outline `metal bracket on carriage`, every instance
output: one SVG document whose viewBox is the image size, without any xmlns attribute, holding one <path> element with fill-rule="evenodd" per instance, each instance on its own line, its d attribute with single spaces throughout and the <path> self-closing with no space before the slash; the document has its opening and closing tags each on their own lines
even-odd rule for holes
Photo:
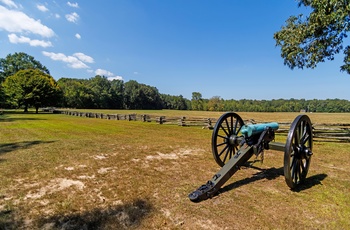
<svg viewBox="0 0 350 230">
<path fill-rule="evenodd" d="M 257 143 L 254 145 L 255 155 L 257 156 L 264 151 L 264 149 L 268 150 L 269 149 L 269 145 L 268 144 L 275 139 L 275 134 L 274 129 L 268 126 L 267 126 L 263 132 L 261 133 Z"/>
<path fill-rule="evenodd" d="M 199 202 L 203 200 L 205 200 L 209 198 L 212 198 L 218 191 L 215 187 L 214 189 L 215 184 L 212 182 L 215 181 L 222 176 L 220 175 L 222 174 L 215 174 L 212 179 L 205 184 L 201 186 L 196 190 L 194 192 L 190 193 L 188 197 L 193 202 Z"/>
</svg>

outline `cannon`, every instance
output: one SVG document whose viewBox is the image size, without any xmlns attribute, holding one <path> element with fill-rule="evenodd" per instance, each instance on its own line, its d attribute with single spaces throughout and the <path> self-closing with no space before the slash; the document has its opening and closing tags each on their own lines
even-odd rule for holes
<svg viewBox="0 0 350 230">
<path fill-rule="evenodd" d="M 309 117 L 305 114 L 297 116 L 291 124 L 285 144 L 274 141 L 275 137 L 275 131 L 279 129 L 279 124 L 275 122 L 258 124 L 251 124 L 245 125 L 241 117 L 237 114 L 233 112 L 227 112 L 219 118 L 213 130 L 212 137 L 212 153 L 216 162 L 221 168 L 208 182 L 189 194 L 188 196 L 191 201 L 198 202 L 212 197 L 217 194 L 222 186 L 239 170 L 241 166 L 244 166 L 253 155 L 259 156 L 266 150 L 275 150 L 284 152 L 284 175 L 286 184 L 293 190 L 306 179 L 312 157 L 313 135 L 312 125 Z"/>
</svg>

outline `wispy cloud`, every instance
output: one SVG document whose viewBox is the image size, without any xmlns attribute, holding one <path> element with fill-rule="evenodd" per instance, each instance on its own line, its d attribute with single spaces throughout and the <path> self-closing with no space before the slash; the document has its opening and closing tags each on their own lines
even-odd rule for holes
<svg viewBox="0 0 350 230">
<path fill-rule="evenodd" d="M 55 61 L 61 61 L 68 64 L 67 65 L 71 68 L 78 69 L 86 69 L 90 68 L 89 66 L 85 64 L 82 60 L 75 56 L 66 56 L 65 54 L 61 53 L 56 53 L 43 51 L 42 53 L 43 55 L 48 57 Z"/>
<path fill-rule="evenodd" d="M 45 6 L 40 4 L 37 4 L 37 9 L 43 12 L 46 12 L 50 10 Z"/>
<path fill-rule="evenodd" d="M 113 77 L 114 75 L 113 73 L 103 69 L 97 69 L 95 72 L 96 75 L 105 76 L 109 77 Z"/>
<path fill-rule="evenodd" d="M 79 6 L 77 2 L 75 3 L 67 2 L 67 5 L 74 8 L 79 8 Z"/>
<path fill-rule="evenodd" d="M 108 78 L 108 80 L 122 80 L 124 79 L 120 76 L 117 76 L 112 73 L 112 72 L 102 69 L 97 69 L 95 72 L 96 75 L 104 76 Z"/>
<path fill-rule="evenodd" d="M 70 22 L 76 23 L 78 21 L 79 17 L 79 15 L 75 12 L 73 12 L 73 13 L 65 15 L 66 19 Z"/>
<path fill-rule="evenodd" d="M 0 2 L 4 4 L 9 7 L 14 8 L 18 8 L 18 6 L 11 0 L 0 0 Z"/>
<path fill-rule="evenodd" d="M 106 78 L 111 81 L 114 80 L 123 80 L 123 77 L 121 76 L 115 76 L 111 77 Z"/>
<path fill-rule="evenodd" d="M 77 33 L 76 32 L 75 36 L 77 39 L 81 39 L 81 35 Z"/>
<path fill-rule="evenodd" d="M 94 63 L 94 59 L 93 58 L 89 56 L 84 54 L 85 53 L 74 53 L 73 56 L 78 58 L 80 60 L 87 63 Z"/>
<path fill-rule="evenodd" d="M 11 33 L 31 33 L 39 35 L 43 37 L 51 37 L 55 34 L 53 30 L 48 27 L 44 25 L 38 20 L 36 20 L 28 16 L 22 12 L 13 10 L 10 10 L 0 5 L 0 30 L 2 29 Z"/>
<path fill-rule="evenodd" d="M 45 48 L 53 46 L 51 45 L 53 44 L 49 41 L 46 41 L 34 39 L 31 39 L 27 37 L 23 36 L 18 37 L 17 35 L 12 33 L 13 34 L 9 34 L 8 37 L 10 42 L 15 44 L 22 43 L 26 43 L 30 45 L 35 47 L 40 46 Z"/>
</svg>

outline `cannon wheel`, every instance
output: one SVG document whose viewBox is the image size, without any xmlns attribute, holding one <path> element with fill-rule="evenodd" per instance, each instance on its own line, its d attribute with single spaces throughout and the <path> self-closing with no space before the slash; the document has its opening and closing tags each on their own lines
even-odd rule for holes
<svg viewBox="0 0 350 230">
<path fill-rule="evenodd" d="M 311 121 L 307 115 L 299 115 L 293 122 L 289 131 L 287 139 L 285 148 L 284 161 L 284 172 L 285 180 L 288 186 L 292 189 L 294 188 L 305 179 L 308 172 L 311 160 L 313 140 L 313 134 Z"/>
<path fill-rule="evenodd" d="M 229 112 L 222 115 L 217 121 L 212 134 L 212 152 L 215 160 L 220 167 L 224 166 L 235 153 L 238 150 L 239 142 L 237 138 L 239 136 L 241 128 L 244 124 L 244 123 L 240 116 L 233 112 Z"/>
</svg>

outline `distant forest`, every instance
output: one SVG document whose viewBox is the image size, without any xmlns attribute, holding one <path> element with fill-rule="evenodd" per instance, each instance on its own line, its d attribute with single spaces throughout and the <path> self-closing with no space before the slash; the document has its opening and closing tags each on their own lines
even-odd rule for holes
<svg viewBox="0 0 350 230">
<path fill-rule="evenodd" d="M 246 100 L 248 99 L 237 100 L 233 99 L 225 100 L 218 96 L 214 96 L 208 99 L 202 97 L 201 92 L 192 92 L 192 99 L 185 98 L 181 95 L 177 96 L 166 94 L 161 94 L 156 87 L 151 86 L 132 80 L 125 82 L 121 80 L 114 80 L 110 81 L 107 77 L 98 75 L 89 79 L 83 79 L 61 78 L 56 82 L 50 74 L 49 70 L 33 57 L 25 53 L 21 52 L 20 53 L 10 54 L 4 58 L 0 58 L 0 108 L 23 108 L 25 113 L 29 107 L 35 107 L 37 113 L 39 108 L 46 107 L 58 107 L 82 109 L 149 109 L 197 110 L 202 111 L 272 112 L 297 112 L 301 111 L 310 112 L 350 112 L 350 101 L 346 100 L 336 99 L 318 100 L 292 99 L 258 100 Z"/>
<path fill-rule="evenodd" d="M 249 100 L 245 99 L 239 100 L 232 99 L 228 100 L 224 100 L 219 96 L 214 96 L 208 99 L 202 98 L 201 92 L 193 92 L 191 99 L 184 98 L 182 95 L 176 96 L 165 94 L 161 94 L 156 87 L 151 86 L 139 83 L 133 80 L 126 82 L 119 80 L 110 81 L 106 77 L 98 75 L 89 79 L 82 79 L 60 78 L 57 82 L 62 91 L 62 97 L 57 106 L 69 108 L 86 109 L 164 109 L 187 110 L 221 111 L 254 112 L 297 112 L 301 111 L 310 112 L 350 112 L 350 101 L 346 100 L 336 99 L 318 100 L 292 99 L 256 100 Z"/>
</svg>

